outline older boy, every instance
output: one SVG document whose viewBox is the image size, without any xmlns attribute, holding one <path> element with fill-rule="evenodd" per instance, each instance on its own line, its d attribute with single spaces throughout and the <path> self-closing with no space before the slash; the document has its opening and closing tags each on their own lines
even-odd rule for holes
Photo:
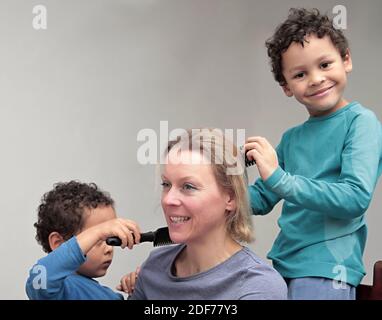
<svg viewBox="0 0 382 320">
<path fill-rule="evenodd" d="M 248 158 L 255 160 L 261 177 L 249 189 L 254 214 L 266 215 L 283 198 L 284 202 L 279 224 L 281 230 L 268 256 L 276 268 L 288 282 L 288 298 L 293 299 L 355 299 L 355 289 L 365 274 L 362 257 L 366 241 L 367 230 L 365 215 L 382 169 L 382 131 L 381 124 L 373 113 L 356 101 L 348 102 L 343 95 L 347 80 L 347 75 L 352 69 L 352 62 L 347 40 L 341 31 L 334 28 L 329 18 L 317 10 L 291 9 L 288 19 L 278 27 L 274 35 L 266 43 L 275 78 L 287 96 L 292 97 L 305 106 L 310 116 L 306 122 L 287 131 L 275 151 L 266 139 L 261 137 L 249 137 L 245 146 Z"/>
</svg>

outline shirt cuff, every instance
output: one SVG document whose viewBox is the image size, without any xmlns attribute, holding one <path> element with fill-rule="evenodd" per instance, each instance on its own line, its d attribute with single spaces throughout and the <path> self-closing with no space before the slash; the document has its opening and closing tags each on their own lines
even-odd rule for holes
<svg viewBox="0 0 382 320">
<path fill-rule="evenodd" d="M 86 261 L 86 257 L 83 253 L 78 243 L 76 236 L 73 236 L 72 238 L 67 241 L 67 244 L 70 249 L 69 251 L 74 261 L 76 261 L 76 263 L 82 264 Z"/>
<path fill-rule="evenodd" d="M 265 186 L 271 190 L 273 190 L 273 189 L 275 186 L 281 179 L 286 173 L 285 172 L 279 165 L 278 167 L 269 178 L 264 181 Z"/>
</svg>

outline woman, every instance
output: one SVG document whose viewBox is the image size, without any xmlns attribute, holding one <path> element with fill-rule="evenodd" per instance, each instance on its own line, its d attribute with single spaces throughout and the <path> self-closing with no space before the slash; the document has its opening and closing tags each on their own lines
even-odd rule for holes
<svg viewBox="0 0 382 320">
<path fill-rule="evenodd" d="M 231 299 L 286 299 L 287 289 L 284 280 L 274 269 L 260 259 L 247 247 L 241 244 L 252 240 L 252 229 L 247 192 L 247 185 L 241 160 L 242 156 L 234 145 L 224 137 L 220 131 L 206 129 L 189 131 L 174 142 L 169 143 L 165 156 L 165 164 L 162 169 L 162 184 L 163 188 L 161 202 L 171 238 L 178 245 L 162 247 L 153 251 L 142 266 L 131 299 L 165 299 L 169 300 L 210 299 L 226 300 Z M 130 284 L 123 283 L 122 288 Z M 125 277 L 126 282 L 131 277 Z"/>
</svg>

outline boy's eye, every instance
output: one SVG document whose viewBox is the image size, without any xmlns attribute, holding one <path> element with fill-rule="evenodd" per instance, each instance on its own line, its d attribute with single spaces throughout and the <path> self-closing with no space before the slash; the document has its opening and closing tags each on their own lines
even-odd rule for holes
<svg viewBox="0 0 382 320">
<path fill-rule="evenodd" d="M 329 67 L 330 66 L 330 62 L 325 62 L 321 64 L 321 68 L 325 69 Z"/>
<path fill-rule="evenodd" d="M 298 73 L 293 77 L 296 79 L 300 79 L 304 77 L 304 73 L 302 72 Z"/>
</svg>

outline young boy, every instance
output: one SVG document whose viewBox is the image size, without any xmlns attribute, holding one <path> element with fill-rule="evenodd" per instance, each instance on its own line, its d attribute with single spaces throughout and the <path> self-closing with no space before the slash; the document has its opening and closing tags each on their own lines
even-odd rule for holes
<svg viewBox="0 0 382 320">
<path fill-rule="evenodd" d="M 279 224 L 281 230 L 268 256 L 276 268 L 288 282 L 288 298 L 293 299 L 355 299 L 355 289 L 365 274 L 362 258 L 366 240 L 367 230 L 365 219 L 365 212 L 369 205 L 382 167 L 382 133 L 381 124 L 373 113 L 355 101 L 349 103 L 343 96 L 348 74 L 352 69 L 352 61 L 347 41 L 342 32 L 334 28 L 329 18 L 320 14 L 318 10 L 291 9 L 288 19 L 278 27 L 273 37 L 266 42 L 274 76 L 288 97 L 292 97 L 305 106 L 310 116 L 306 122 L 287 131 L 275 151 L 264 137 L 252 137 L 248 139 L 245 148 L 249 160 L 255 160 L 261 177 L 249 189 L 254 214 L 265 215 L 283 198 L 284 202 Z"/>
<path fill-rule="evenodd" d="M 139 229 L 135 222 L 123 219 L 117 219 L 113 206 L 114 202 L 107 194 L 103 192 L 94 184 L 88 184 L 72 181 L 57 184 L 53 190 L 45 194 L 38 209 L 38 220 L 35 224 L 37 231 L 36 239 L 42 245 L 43 250 L 49 254 L 41 259 L 37 263 L 31 270 L 26 285 L 26 291 L 29 299 L 62 299 L 66 300 L 83 299 L 123 299 L 122 295 L 113 291 L 109 288 L 101 285 L 93 279 L 105 275 L 113 257 L 113 247 L 107 245 L 105 241 L 108 237 L 117 236 L 122 240 L 122 248 L 127 246 L 131 249 L 134 243 L 139 243 L 140 234 Z M 134 242 L 132 232 L 135 238 Z"/>
</svg>

